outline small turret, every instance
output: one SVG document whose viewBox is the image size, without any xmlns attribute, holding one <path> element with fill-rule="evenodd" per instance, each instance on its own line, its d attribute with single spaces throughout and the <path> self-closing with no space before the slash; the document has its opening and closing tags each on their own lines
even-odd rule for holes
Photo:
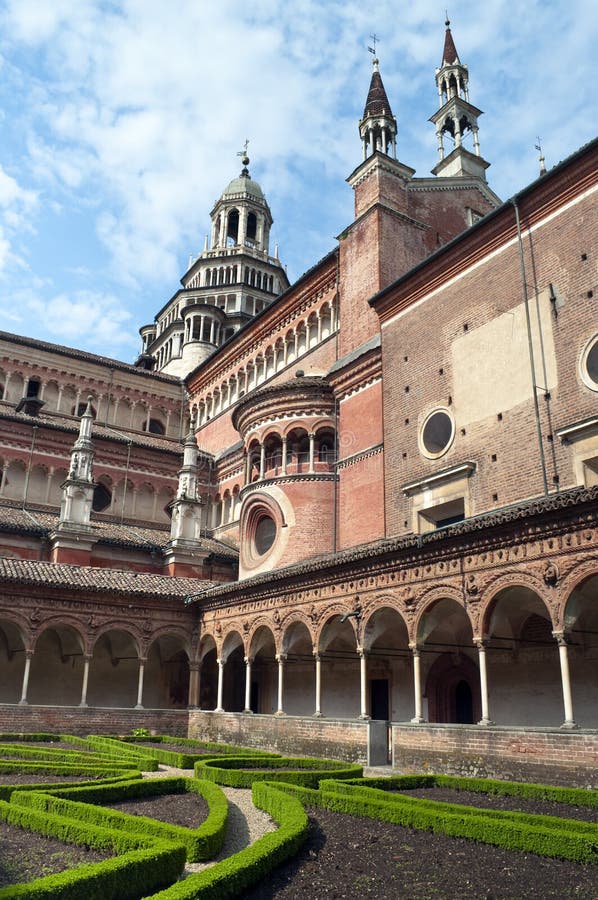
<svg viewBox="0 0 598 900">
<path fill-rule="evenodd" d="M 81 417 L 78 437 L 73 446 L 71 453 L 71 462 L 68 476 L 62 486 L 63 491 L 59 524 L 59 529 L 65 525 L 89 528 L 94 489 L 93 472 L 93 464 L 94 452 L 91 438 L 93 421 L 92 401 L 93 397 L 89 397 L 86 409 Z"/>
<path fill-rule="evenodd" d="M 363 151 L 363 160 L 376 152 L 381 152 L 396 159 L 396 147 L 397 123 L 392 111 L 379 71 L 379 59 L 374 55 L 373 64 L 373 70 L 363 116 L 359 123 L 359 129 Z"/>
<path fill-rule="evenodd" d="M 486 181 L 485 171 L 490 164 L 481 157 L 477 119 L 483 112 L 471 104 L 469 98 L 469 78 L 468 67 L 460 62 L 450 27 L 450 21 L 447 17 L 445 39 L 441 64 L 435 74 L 439 100 L 439 109 L 429 120 L 435 124 L 438 147 L 439 162 L 432 171 L 436 176 L 476 176 Z M 473 153 L 463 146 L 463 138 L 467 132 L 471 132 L 473 139 Z M 444 139 L 447 134 L 454 142 L 453 149 L 445 156 Z"/>
</svg>

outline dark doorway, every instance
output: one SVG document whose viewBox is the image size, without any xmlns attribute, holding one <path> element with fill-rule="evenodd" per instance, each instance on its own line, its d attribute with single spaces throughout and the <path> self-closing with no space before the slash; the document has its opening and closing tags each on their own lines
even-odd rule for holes
<svg viewBox="0 0 598 900">
<path fill-rule="evenodd" d="M 457 683 L 455 690 L 456 723 L 460 724 L 473 724 L 474 720 L 473 713 L 473 698 L 471 688 L 467 681 L 462 680 Z"/>
<path fill-rule="evenodd" d="M 388 679 L 370 679 L 370 715 L 372 719 L 388 721 L 390 719 L 389 700 L 389 683 Z"/>
<path fill-rule="evenodd" d="M 257 714 L 259 711 L 259 683 L 256 681 L 252 681 L 250 689 L 250 708 L 252 712 Z"/>
</svg>

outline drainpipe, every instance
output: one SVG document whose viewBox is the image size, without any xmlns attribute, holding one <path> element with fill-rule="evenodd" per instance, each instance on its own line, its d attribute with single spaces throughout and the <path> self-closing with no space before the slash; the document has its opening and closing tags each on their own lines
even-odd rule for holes
<svg viewBox="0 0 598 900">
<path fill-rule="evenodd" d="M 529 354 L 531 373 L 537 436 L 542 474 L 544 494 L 548 495 L 548 484 L 545 455 L 543 445 L 541 424 L 536 383 L 536 372 L 532 337 L 531 322 L 527 289 L 526 272 L 519 211 L 516 198 L 512 198 L 511 202 L 514 207 L 517 231 L 523 296 L 525 312 Z"/>
</svg>

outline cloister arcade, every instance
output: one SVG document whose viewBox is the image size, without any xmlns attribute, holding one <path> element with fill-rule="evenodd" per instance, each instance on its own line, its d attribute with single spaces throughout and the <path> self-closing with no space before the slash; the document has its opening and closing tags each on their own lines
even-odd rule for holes
<svg viewBox="0 0 598 900">
<path fill-rule="evenodd" d="M 95 636 L 85 635 L 79 622 L 49 618 L 34 637 L 23 623 L 3 617 L 0 621 L 0 703 L 121 708 L 185 708 L 189 705 L 190 649 L 188 637 L 182 633 L 166 632 L 147 640 L 127 628 L 116 624 L 101 631 Z"/>
<path fill-rule="evenodd" d="M 475 603 L 465 603 L 456 590 L 436 588 L 418 602 L 416 614 L 394 596 L 380 597 L 367 604 L 356 599 L 355 608 L 332 608 L 322 613 L 318 624 L 300 612 L 260 618 L 250 627 L 233 625 L 219 634 L 203 634 L 200 651 L 200 708 L 218 711 L 340 718 L 370 718 L 400 721 L 539 727 L 598 727 L 595 698 L 598 687 L 598 572 L 568 580 L 566 600 L 556 607 L 543 589 L 526 578 L 501 580 Z"/>
</svg>

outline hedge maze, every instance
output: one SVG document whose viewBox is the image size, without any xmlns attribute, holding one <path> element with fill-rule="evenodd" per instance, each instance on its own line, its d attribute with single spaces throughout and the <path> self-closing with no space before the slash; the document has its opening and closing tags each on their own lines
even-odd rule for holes
<svg viewBox="0 0 598 900">
<path fill-rule="evenodd" d="M 0 820 L 4 823 L 71 844 L 102 850 L 107 859 L 0 889 L 0 897 L 35 900 L 141 900 L 184 900 L 233 897 L 254 885 L 277 866 L 295 855 L 308 833 L 307 807 L 316 807 L 491 844 L 513 850 L 594 864 L 598 862 L 598 824 L 559 817 L 493 810 L 459 804 L 435 801 L 409 796 L 408 790 L 435 786 L 488 794 L 504 794 L 532 800 L 551 800 L 566 805 L 598 807 L 598 791 L 429 775 L 364 778 L 361 766 L 327 760 L 285 757 L 236 747 L 165 736 L 138 736 L 123 738 L 92 736 L 84 739 L 65 735 L 0 735 Z M 215 859 L 222 847 L 227 829 L 228 802 L 220 786 L 251 788 L 254 805 L 270 815 L 278 827 L 247 847 L 199 872 L 182 877 L 185 863 Z M 188 828 L 109 808 L 107 804 L 186 793 L 201 795 L 209 813 L 198 828 Z M 194 771 L 194 777 L 144 778 L 142 773 L 156 772 L 160 764 Z"/>
</svg>

